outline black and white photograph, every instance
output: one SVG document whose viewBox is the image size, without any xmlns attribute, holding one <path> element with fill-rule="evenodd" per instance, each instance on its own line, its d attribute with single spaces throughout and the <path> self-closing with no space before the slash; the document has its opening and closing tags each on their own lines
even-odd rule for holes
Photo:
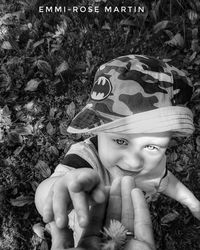
<svg viewBox="0 0 200 250">
<path fill-rule="evenodd" d="M 200 4 L 199 0 L 46 0 L 0 0 L 0 226 L 0 250 L 200 250 L 200 39 Z"/>
</svg>

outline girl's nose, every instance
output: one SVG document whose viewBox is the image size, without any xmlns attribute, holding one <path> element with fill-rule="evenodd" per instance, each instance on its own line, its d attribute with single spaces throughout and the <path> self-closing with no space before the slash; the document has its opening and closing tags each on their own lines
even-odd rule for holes
<svg viewBox="0 0 200 250">
<path fill-rule="evenodd" d="M 140 155 L 139 155 L 135 153 L 133 154 L 134 153 L 129 153 L 125 155 L 124 160 L 124 168 L 128 169 L 126 170 L 137 171 L 141 171 L 143 167 L 143 161 Z"/>
</svg>

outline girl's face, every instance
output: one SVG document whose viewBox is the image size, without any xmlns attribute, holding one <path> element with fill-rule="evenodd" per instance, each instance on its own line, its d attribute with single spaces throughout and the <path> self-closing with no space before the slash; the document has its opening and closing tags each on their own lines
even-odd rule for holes
<svg viewBox="0 0 200 250">
<path fill-rule="evenodd" d="M 168 145 L 171 137 L 170 132 L 165 132 L 161 133 L 137 134 L 123 134 L 123 135 L 107 133 L 98 134 L 98 150 L 100 159 L 105 168 L 110 172 L 113 177 L 120 176 L 118 177 L 127 175 L 134 176 L 138 174 L 145 174 L 149 172 L 155 168 L 160 164 L 163 159 Z"/>
</svg>

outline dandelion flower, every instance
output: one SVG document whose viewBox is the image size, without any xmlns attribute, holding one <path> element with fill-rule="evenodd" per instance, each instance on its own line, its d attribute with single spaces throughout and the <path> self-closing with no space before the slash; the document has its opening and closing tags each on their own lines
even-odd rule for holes
<svg viewBox="0 0 200 250">
<path fill-rule="evenodd" d="M 103 233 L 105 240 L 103 244 L 102 242 L 102 250 L 115 250 L 119 249 L 125 244 L 126 240 L 126 235 L 127 231 L 125 228 L 119 221 L 115 220 L 111 220 L 110 223 L 109 227 L 107 228 L 104 227 L 104 229 Z"/>
</svg>

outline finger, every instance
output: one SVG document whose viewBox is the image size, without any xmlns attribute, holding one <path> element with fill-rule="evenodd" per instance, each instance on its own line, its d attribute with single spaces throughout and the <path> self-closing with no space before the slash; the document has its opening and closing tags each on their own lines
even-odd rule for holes
<svg viewBox="0 0 200 250">
<path fill-rule="evenodd" d="M 122 223 L 128 231 L 133 232 L 134 232 L 134 214 L 132 201 L 131 196 L 131 192 L 134 187 L 135 187 L 134 180 L 131 176 L 124 176 L 121 181 L 121 188 L 122 206 L 122 216 L 121 221 Z"/>
<path fill-rule="evenodd" d="M 109 197 L 107 211 L 106 216 L 106 220 L 105 224 L 107 228 L 110 224 L 110 220 L 113 219 L 120 221 L 121 221 L 121 208 L 122 204 L 121 195 L 121 178 L 118 178 L 114 179 L 110 188 L 110 193 Z"/>
<path fill-rule="evenodd" d="M 50 189 L 46 199 L 45 198 L 45 203 L 43 209 L 43 221 L 46 223 L 48 223 L 54 220 L 53 207 L 52 203 L 53 191 L 53 187 L 52 185 L 51 189 Z"/>
<path fill-rule="evenodd" d="M 95 187 L 99 185 L 100 181 L 100 177 L 98 175 L 94 170 L 90 169 L 81 169 L 81 171 L 78 171 L 78 168 L 77 170 L 73 172 L 74 178 L 71 178 L 71 182 L 69 179 L 69 183 L 68 185 L 69 189 L 73 192 L 87 191 L 88 192 L 92 191 Z M 74 180 L 75 177 L 75 182 Z"/>
<path fill-rule="evenodd" d="M 67 212 L 68 212 L 71 201 L 68 190 L 66 186 L 65 180 L 63 177 L 63 180 L 55 183 L 54 185 L 53 202 L 53 207 L 54 217 L 56 224 L 59 228 L 64 228 L 68 223 L 68 216 Z"/>
<path fill-rule="evenodd" d="M 156 249 L 151 247 L 153 246 L 149 246 L 147 243 L 143 242 L 133 239 L 129 240 L 131 241 L 128 241 L 124 248 L 124 250 L 153 250 Z"/>
<path fill-rule="evenodd" d="M 87 227 L 83 232 L 82 236 L 79 242 L 78 246 L 83 248 L 84 249 L 88 249 L 93 250 L 97 249 L 98 250 L 100 249 L 100 233 L 103 226 L 104 217 L 106 208 L 106 202 L 105 202 L 101 204 L 96 204 L 93 206 L 92 207 L 90 211 L 89 223 Z M 108 192 L 107 192 L 106 197 L 107 199 L 108 193 Z"/>
<path fill-rule="evenodd" d="M 87 195 L 83 192 L 76 193 L 70 192 L 70 195 L 72 200 L 73 206 L 77 215 L 79 224 L 82 227 L 86 227 L 88 225 L 89 219 L 89 208 L 88 199 Z"/>
<path fill-rule="evenodd" d="M 109 190 L 107 190 L 106 195 L 106 200 L 104 203 L 98 204 L 94 204 L 91 208 L 89 212 L 89 222 L 87 227 L 84 231 L 83 233 L 83 237 L 97 236 L 97 238 L 100 234 L 100 232 L 104 223 L 104 219 L 106 210 L 107 202 L 109 194 Z"/>
<path fill-rule="evenodd" d="M 106 193 L 105 186 L 101 183 L 98 184 L 100 185 L 97 185 L 93 191 L 92 190 L 91 196 L 94 201 L 98 203 L 106 202 L 105 201 L 106 197 Z"/>
<path fill-rule="evenodd" d="M 70 247 L 74 246 L 73 231 L 67 227 L 61 229 L 56 226 L 55 222 L 51 222 L 50 224 L 49 222 L 51 237 L 51 249 L 68 249 Z"/>
<path fill-rule="evenodd" d="M 134 188 L 131 193 L 132 200 L 133 204 L 134 212 L 134 233 L 137 240 L 145 242 L 149 244 L 150 246 L 154 247 L 154 242 L 152 224 L 149 209 L 143 194 L 141 190 L 137 188 Z"/>
</svg>

